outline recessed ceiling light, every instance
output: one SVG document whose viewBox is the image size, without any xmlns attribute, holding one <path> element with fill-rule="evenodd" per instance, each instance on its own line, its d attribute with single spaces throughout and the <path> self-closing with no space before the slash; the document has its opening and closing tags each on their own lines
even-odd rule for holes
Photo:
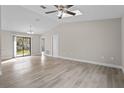
<svg viewBox="0 0 124 93">
<path fill-rule="evenodd" d="M 82 15 L 82 13 L 78 10 L 73 10 L 75 11 L 71 11 L 77 14 L 74 16 Z M 63 13 L 63 17 L 72 17 L 74 15 L 70 15 L 66 13 Z"/>
</svg>

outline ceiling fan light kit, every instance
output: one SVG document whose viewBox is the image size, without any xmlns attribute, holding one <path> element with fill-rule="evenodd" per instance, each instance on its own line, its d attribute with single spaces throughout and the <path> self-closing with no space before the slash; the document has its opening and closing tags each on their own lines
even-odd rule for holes
<svg viewBox="0 0 124 93">
<path fill-rule="evenodd" d="M 26 33 L 29 34 L 34 34 L 34 32 L 32 30 L 32 25 L 30 25 L 30 30 Z"/>
</svg>

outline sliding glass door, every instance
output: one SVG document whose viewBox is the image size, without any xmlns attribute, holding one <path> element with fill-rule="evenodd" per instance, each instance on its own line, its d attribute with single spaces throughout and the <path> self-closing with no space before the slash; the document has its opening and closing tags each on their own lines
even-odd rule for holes
<svg viewBox="0 0 124 93">
<path fill-rule="evenodd" d="M 23 37 L 17 36 L 16 39 L 16 56 L 27 56 L 31 55 L 31 38 L 29 37 Z"/>
<path fill-rule="evenodd" d="M 24 46 L 23 53 L 24 56 L 31 55 L 31 38 L 27 37 L 24 37 L 23 40 L 23 46 L 24 44 L 23 48 Z"/>
</svg>

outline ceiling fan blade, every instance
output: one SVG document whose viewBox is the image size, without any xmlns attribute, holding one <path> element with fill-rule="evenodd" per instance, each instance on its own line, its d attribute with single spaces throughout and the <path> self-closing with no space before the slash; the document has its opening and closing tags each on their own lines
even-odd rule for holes
<svg viewBox="0 0 124 93">
<path fill-rule="evenodd" d="M 53 5 L 57 8 L 58 8 L 58 5 Z"/>
<path fill-rule="evenodd" d="M 44 9 L 45 9 L 48 8 L 43 5 L 39 6 Z"/>
<path fill-rule="evenodd" d="M 76 14 L 76 13 L 66 10 L 65 13 L 75 16 Z"/>
<path fill-rule="evenodd" d="M 55 10 L 53 11 L 44 12 L 47 14 L 57 12 L 59 10 Z"/>
<path fill-rule="evenodd" d="M 67 5 L 66 8 L 70 8 L 75 5 Z"/>
</svg>

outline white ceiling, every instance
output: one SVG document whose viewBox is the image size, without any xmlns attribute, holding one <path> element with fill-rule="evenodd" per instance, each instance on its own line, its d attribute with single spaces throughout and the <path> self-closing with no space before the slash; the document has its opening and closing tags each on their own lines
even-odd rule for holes
<svg viewBox="0 0 124 93">
<path fill-rule="evenodd" d="M 28 32 L 30 28 L 29 27 L 31 23 L 32 26 L 32 31 L 33 29 L 34 33 L 39 34 L 44 32 L 56 26 L 57 24 L 56 22 L 51 19 L 48 18 L 42 15 L 36 13 L 32 11 L 27 9 L 20 6 L 2 6 L 2 19 L 1 17 L 2 21 L 2 28 L 3 30 L 12 31 L 21 32 L 25 32 L 26 34 L 27 30 Z"/>
<path fill-rule="evenodd" d="M 124 16 L 124 5 L 119 5 L 121 6 L 117 5 L 105 5 L 107 6 L 103 5 L 76 5 L 72 7 L 71 6 L 70 10 L 80 10 L 83 14 L 84 15 L 67 18 L 64 18 L 63 21 L 66 22 L 82 21 L 93 20 L 109 19 L 110 18 L 119 18 L 123 16 Z M 57 21 L 57 13 L 45 14 L 43 14 L 47 11 L 56 10 L 56 8 L 55 7 L 50 5 L 46 5 L 47 9 L 43 9 L 38 6 L 22 6 L 24 7 L 35 12 L 41 14 L 39 15 L 43 15 L 52 19 L 56 21 Z"/>
<path fill-rule="evenodd" d="M 67 18 L 63 18 L 62 20 L 58 20 L 57 17 L 57 13 L 49 14 L 45 14 L 44 12 L 57 9 L 54 6 L 50 5 L 46 5 L 47 9 L 44 9 L 40 8 L 40 5 L 27 5 L 25 6 L 2 6 L 2 29 L 6 30 L 15 31 L 23 32 L 27 32 L 28 29 L 29 31 L 29 25 L 32 24 L 33 26 L 32 30 L 36 33 L 39 34 L 49 30 L 50 29 L 58 25 L 60 21 L 65 22 L 71 22 L 84 21 L 95 20 L 99 20 L 115 18 L 119 18 L 123 16 L 124 16 L 124 4 L 123 6 L 115 5 L 110 5 L 104 6 L 98 5 L 100 6 L 95 5 L 93 6 L 89 5 L 89 6 L 80 5 L 76 5 L 69 9 L 72 10 L 79 10 L 84 14 L 80 16 L 71 17 Z M 39 21 L 36 21 L 37 20 Z"/>
</svg>

